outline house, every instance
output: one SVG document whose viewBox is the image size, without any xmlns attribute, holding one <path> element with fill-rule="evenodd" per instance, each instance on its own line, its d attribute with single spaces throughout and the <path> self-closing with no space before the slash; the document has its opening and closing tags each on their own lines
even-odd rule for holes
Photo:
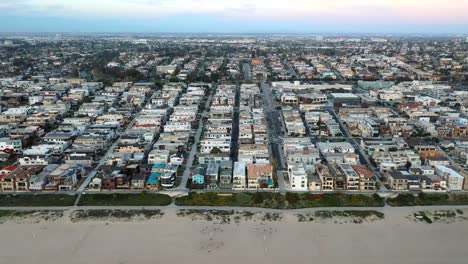
<svg viewBox="0 0 468 264">
<path fill-rule="evenodd" d="M 84 170 L 83 166 L 79 165 L 61 164 L 63 165 L 58 166 L 55 170 L 51 171 L 48 176 L 48 183 L 46 186 L 49 191 L 53 189 L 57 191 L 72 191 L 75 185 L 84 173 Z"/>
<path fill-rule="evenodd" d="M 273 187 L 272 183 L 273 175 L 273 166 L 270 164 L 248 164 L 247 169 L 247 188 L 252 189 L 259 189 L 269 187 Z"/>
<path fill-rule="evenodd" d="M 405 171 L 406 172 L 402 172 L 407 176 L 408 186 L 408 190 L 420 190 L 421 188 L 420 182 L 420 178 L 414 175 L 412 175 Z"/>
<path fill-rule="evenodd" d="M 145 187 L 146 179 L 146 175 L 144 172 L 140 172 L 133 175 L 130 182 L 130 188 L 133 189 L 144 189 Z"/>
<path fill-rule="evenodd" d="M 151 172 L 146 183 L 146 188 L 152 190 L 157 190 L 159 189 L 160 181 L 160 177 L 164 171 L 166 164 L 154 164 L 152 167 Z"/>
<path fill-rule="evenodd" d="M 174 187 L 176 179 L 178 166 L 176 165 L 171 164 L 167 164 L 162 175 L 160 176 L 161 186 L 165 188 L 170 188 Z"/>
<path fill-rule="evenodd" d="M 450 160 L 443 156 L 438 156 L 436 157 L 430 157 L 426 158 L 426 161 L 427 165 L 432 166 L 434 167 L 439 165 L 446 166 L 450 166 L 451 164 Z"/>
<path fill-rule="evenodd" d="M 42 191 L 48 183 L 48 177 L 51 172 L 57 169 L 60 165 L 56 164 L 48 164 L 42 171 L 42 172 L 36 175 L 31 176 L 29 184 L 29 190 L 33 192 Z"/>
<path fill-rule="evenodd" d="M 218 150 L 222 153 L 229 153 L 230 151 L 231 143 L 230 138 L 214 138 L 210 139 L 205 139 L 201 141 L 201 153 L 211 153 L 214 149 Z"/>
<path fill-rule="evenodd" d="M 246 170 L 247 164 L 244 162 L 236 162 L 234 163 L 233 174 L 233 180 L 232 187 L 234 190 L 239 189 L 244 189 L 247 187 L 246 182 Z"/>
<path fill-rule="evenodd" d="M 101 190 L 102 188 L 102 179 L 98 177 L 94 177 L 89 184 L 87 188 L 89 190 Z"/>
<path fill-rule="evenodd" d="M 334 190 L 335 182 L 335 178 L 332 176 L 328 167 L 324 165 L 317 165 L 316 170 L 322 185 L 322 190 L 327 191 L 332 191 Z"/>
<path fill-rule="evenodd" d="M 303 164 L 299 163 L 300 164 L 296 164 L 288 165 L 288 171 L 290 180 L 291 188 L 294 191 L 307 191 L 308 189 L 308 176 L 306 172 L 305 168 Z"/>
<path fill-rule="evenodd" d="M 55 143 L 60 142 L 58 143 L 62 143 L 64 142 L 70 144 L 71 144 L 75 136 L 75 134 L 71 132 L 50 132 L 43 137 L 44 142 Z"/>
<path fill-rule="evenodd" d="M 362 191 L 374 191 L 377 189 L 376 182 L 375 174 L 364 165 L 352 165 L 352 167 L 359 177 L 359 190 Z"/>
<path fill-rule="evenodd" d="M 219 164 L 213 163 L 209 163 L 207 166 L 206 170 L 206 174 L 207 182 L 210 188 L 216 188 L 218 187 L 219 177 Z"/>
<path fill-rule="evenodd" d="M 209 154 L 204 154 L 200 153 L 199 155 L 198 153 L 198 163 L 200 164 L 204 164 L 206 165 L 210 163 L 222 163 L 226 161 L 230 161 L 230 153 Z"/>
<path fill-rule="evenodd" d="M 307 170 L 308 178 L 307 180 L 308 184 L 308 190 L 311 191 L 321 191 L 321 181 L 319 177 L 311 171 L 309 170 Z"/>
<path fill-rule="evenodd" d="M 219 187 L 222 189 L 232 189 L 232 183 L 233 169 L 233 165 L 232 161 L 228 160 L 229 161 L 223 161 L 219 163 Z"/>
<path fill-rule="evenodd" d="M 348 164 L 340 164 L 339 167 L 344 174 L 346 178 L 346 190 L 354 191 L 358 191 L 359 189 L 360 178 L 353 168 L 352 165 Z"/>
<path fill-rule="evenodd" d="M 379 166 L 379 170 L 382 174 L 383 173 L 389 172 L 397 170 L 399 166 L 395 163 L 389 162 L 381 162 Z"/>
<path fill-rule="evenodd" d="M 289 151 L 286 155 L 287 163 L 290 164 L 296 164 L 300 163 L 310 165 L 314 165 L 319 164 L 321 163 L 321 159 L 320 155 L 319 150 L 315 149 L 304 149 L 306 150 L 301 150 L 293 152 Z"/>
<path fill-rule="evenodd" d="M 41 172 L 44 166 L 18 166 L 14 170 L 2 175 L 0 179 L 1 189 L 4 192 L 8 192 L 17 191 L 22 192 L 29 191 L 30 179 L 33 176 Z M 12 168 L 4 169 L 3 168 L 1 172 L 5 172 Z"/>
<path fill-rule="evenodd" d="M 192 176 L 192 188 L 198 189 L 200 188 L 204 188 L 205 186 L 205 177 L 206 171 L 204 167 L 200 166 L 201 167 L 196 168 Z"/>
<path fill-rule="evenodd" d="M 408 176 L 399 171 L 391 171 L 386 173 L 387 177 L 387 182 L 391 190 L 404 191 L 408 190 Z"/>
<path fill-rule="evenodd" d="M 334 190 L 346 190 L 346 175 L 344 171 L 342 170 L 341 169 L 339 164 L 329 164 L 329 170 L 330 174 L 334 179 L 333 178 L 334 184 Z"/>
<path fill-rule="evenodd" d="M 464 177 L 454 170 L 443 165 L 436 165 L 435 167 L 434 165 L 435 171 L 435 173 L 443 178 L 447 181 L 447 186 L 449 190 L 454 191 L 459 191 L 463 190 Z"/>
<path fill-rule="evenodd" d="M 182 152 L 178 152 L 170 156 L 170 163 L 172 164 L 181 166 L 184 162 L 184 153 Z"/>
<path fill-rule="evenodd" d="M 425 175 L 423 176 L 428 178 L 432 181 L 433 189 L 436 190 L 447 190 L 447 180 L 442 177 L 438 175 L 432 174 L 434 175 Z M 423 184 L 423 183 L 421 183 L 421 184 L 424 189 Z"/>
<path fill-rule="evenodd" d="M 14 139 L 6 138 L 0 138 L 0 152 L 10 150 L 12 150 L 16 153 L 21 153 L 22 151 L 22 142 L 23 141 Z"/>
<path fill-rule="evenodd" d="M 6 161 L 10 159 L 11 154 L 0 152 L 0 162 L 2 162 Z"/>
<path fill-rule="evenodd" d="M 166 164 L 169 162 L 170 152 L 169 150 L 165 150 L 153 149 L 148 155 L 148 164 Z"/>
<path fill-rule="evenodd" d="M 319 149 L 322 154 L 331 153 L 354 153 L 355 149 L 350 143 L 346 142 L 318 142 L 317 144 L 317 148 Z"/>
<path fill-rule="evenodd" d="M 23 156 L 18 159 L 18 163 L 21 165 L 27 166 L 40 165 L 48 165 L 49 161 L 51 160 L 51 156 L 52 152 L 51 149 L 40 148 L 40 149 L 35 148 L 31 148 L 23 151 Z"/>
</svg>

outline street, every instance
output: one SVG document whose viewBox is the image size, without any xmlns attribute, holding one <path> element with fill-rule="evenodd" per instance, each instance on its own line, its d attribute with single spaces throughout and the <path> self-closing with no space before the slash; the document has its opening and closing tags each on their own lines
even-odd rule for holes
<svg viewBox="0 0 468 264">
<path fill-rule="evenodd" d="M 200 118 L 197 131 L 194 137 L 195 137 L 194 142 L 191 147 L 190 154 L 189 152 L 189 157 L 186 162 L 185 168 L 182 179 L 179 185 L 174 190 L 180 191 L 181 190 L 188 190 L 186 187 L 188 181 L 190 176 L 193 163 L 196 154 L 198 150 L 198 144 L 202 135 L 202 133 L 204 126 L 203 120 L 207 115 L 208 112 L 210 108 L 212 97 L 214 93 L 215 87 L 213 87 L 209 94 L 205 104 L 205 107 L 203 112 L 200 116 Z"/>
<path fill-rule="evenodd" d="M 349 143 L 354 147 L 357 152 L 359 156 L 360 160 L 361 163 L 366 165 L 371 168 L 373 172 L 376 176 L 376 180 L 380 187 L 380 191 L 387 192 L 388 190 L 384 185 L 381 180 L 381 175 L 377 168 L 374 167 L 367 156 L 362 149 L 360 145 L 356 140 L 356 139 L 352 137 L 347 128 L 343 123 L 336 113 L 333 107 L 333 106 L 328 105 L 327 110 L 332 114 L 334 118 L 338 123 L 343 134 L 346 138 Z"/>
<path fill-rule="evenodd" d="M 271 88 L 269 85 L 263 82 L 261 85 L 261 90 L 263 91 L 264 105 L 263 103 L 264 113 L 267 118 L 268 128 L 268 136 L 270 152 L 270 156 L 277 161 L 278 166 L 277 171 L 278 182 L 279 188 L 282 193 L 286 192 L 285 180 L 283 175 L 283 171 L 286 167 L 286 163 L 283 156 L 283 152 L 280 137 L 282 133 L 281 123 L 282 123 L 280 111 L 276 109 L 272 95 Z"/>
</svg>

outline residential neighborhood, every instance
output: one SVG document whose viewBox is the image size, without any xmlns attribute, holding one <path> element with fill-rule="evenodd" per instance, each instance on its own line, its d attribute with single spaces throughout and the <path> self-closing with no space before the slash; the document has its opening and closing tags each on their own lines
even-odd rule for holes
<svg viewBox="0 0 468 264">
<path fill-rule="evenodd" d="M 446 40 L 435 46 L 428 42 L 397 39 L 368 39 L 328 38 L 292 39 L 293 43 L 304 45 L 304 49 L 280 49 L 276 39 L 243 39 L 227 42 L 222 39 L 166 38 L 113 42 L 105 38 L 97 38 L 89 43 L 75 36 L 55 39 L 30 37 L 13 41 L 14 45 L 0 48 L 0 58 L 4 59 L 0 67 L 0 183 L 2 192 L 81 192 L 158 191 L 209 191 L 226 192 L 247 191 L 286 192 L 354 192 L 358 193 L 393 192 L 455 192 L 468 190 L 468 122 L 467 55 L 464 41 L 457 39 Z M 31 57 L 30 49 L 42 56 Z M 54 43 L 54 48 L 46 48 L 47 43 Z M 92 45 L 101 45 L 102 49 L 93 49 Z M 331 47 L 335 53 L 326 52 Z M 104 49 L 114 48 L 113 53 Z"/>
</svg>

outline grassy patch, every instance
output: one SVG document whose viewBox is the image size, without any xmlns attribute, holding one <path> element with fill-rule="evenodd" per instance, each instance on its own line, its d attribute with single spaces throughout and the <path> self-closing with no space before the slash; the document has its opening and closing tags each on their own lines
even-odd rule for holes
<svg viewBox="0 0 468 264">
<path fill-rule="evenodd" d="M 368 223 L 384 219 L 384 214 L 380 212 L 372 210 L 345 210 L 343 211 L 319 211 L 315 212 L 315 219 L 319 220 L 332 221 L 336 223 L 348 223 L 361 224 L 365 222 L 369 222 Z"/>
<path fill-rule="evenodd" d="M 172 201 L 170 196 L 161 194 L 151 193 L 146 193 L 142 193 L 134 194 L 120 193 L 106 194 L 102 193 L 90 194 L 86 194 L 82 195 L 79 202 L 79 206 L 165 206 L 170 205 Z"/>
<path fill-rule="evenodd" d="M 313 216 L 310 214 L 304 214 L 306 215 L 301 214 L 297 214 L 298 222 L 309 222 L 314 221 L 314 216 Z"/>
<path fill-rule="evenodd" d="M 32 220 L 37 223 L 41 221 L 55 221 L 63 216 L 63 211 L 55 210 L 50 211 L 46 210 L 19 211 L 11 210 L 0 210 L 0 223 L 4 223 L 5 221 L 12 220 L 17 221 L 17 220 L 21 221 L 26 220 Z"/>
<path fill-rule="evenodd" d="M 231 195 L 221 195 L 217 193 L 190 193 L 186 196 L 180 197 L 176 199 L 176 205 L 183 206 L 226 206 L 255 207 L 281 209 L 312 208 L 313 207 L 379 207 L 384 205 L 384 200 L 377 195 L 368 196 L 364 195 L 330 194 L 321 194 L 317 195 L 304 193 L 305 194 L 289 193 L 285 195 L 277 193 L 256 192 L 258 193 L 234 193 Z"/>
<path fill-rule="evenodd" d="M 315 214 L 316 217 L 321 218 L 345 217 L 352 217 L 363 218 L 363 219 L 371 217 L 377 217 L 378 219 L 382 219 L 384 218 L 384 214 L 380 212 L 372 210 L 345 210 L 343 211 L 317 211 Z"/>
<path fill-rule="evenodd" d="M 73 206 L 76 199 L 76 195 L 58 194 L 0 194 L 0 206 L 5 207 L 38 207 L 61 206 Z"/>
<path fill-rule="evenodd" d="M 146 219 L 159 218 L 165 214 L 159 210 L 76 210 L 70 219 L 74 222 L 81 220 L 102 220 L 111 219 L 130 220 L 133 218 L 142 218 Z"/>
<path fill-rule="evenodd" d="M 238 222 L 240 221 L 240 215 L 236 215 L 234 211 L 218 210 L 206 210 L 192 209 L 190 210 L 181 210 L 176 214 L 180 217 L 191 217 L 193 221 L 194 220 L 198 220 L 213 221 L 220 224 L 227 224 L 231 222 L 231 216 L 235 216 L 234 217 L 233 221 Z"/>
<path fill-rule="evenodd" d="M 467 221 L 468 219 L 467 217 L 463 216 L 463 211 L 459 210 L 429 210 L 427 211 L 419 211 L 409 216 L 409 220 L 413 220 L 416 222 L 421 222 L 430 224 L 435 223 L 442 223 L 447 224 L 454 223 L 460 221 Z"/>
<path fill-rule="evenodd" d="M 419 195 L 415 196 L 411 194 L 400 194 L 396 197 L 387 199 L 387 203 L 392 206 L 422 206 L 445 205 L 468 205 L 468 194 L 430 194 L 420 193 Z"/>
<path fill-rule="evenodd" d="M 177 216 L 182 217 L 191 217 L 192 221 L 197 220 L 201 220 L 213 222 L 217 224 L 227 224 L 232 222 L 239 223 L 243 220 L 248 221 L 266 221 L 270 222 L 277 221 L 282 221 L 283 215 L 279 213 L 255 213 L 247 211 L 238 212 L 231 210 L 214 210 L 192 209 L 187 210 L 181 209 L 177 214 Z"/>
<path fill-rule="evenodd" d="M 264 221 L 278 221 L 282 219 L 282 215 L 278 213 L 266 213 L 262 216 L 261 220 Z"/>
</svg>

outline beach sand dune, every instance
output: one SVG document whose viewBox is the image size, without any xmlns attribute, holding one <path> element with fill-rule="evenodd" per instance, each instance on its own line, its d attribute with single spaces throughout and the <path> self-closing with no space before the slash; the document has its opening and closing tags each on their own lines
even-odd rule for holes
<svg viewBox="0 0 468 264">
<path fill-rule="evenodd" d="M 285 214 L 281 221 L 247 221 L 243 220 L 238 223 L 223 224 L 177 216 L 175 211 L 168 210 L 162 218 L 133 222 L 97 221 L 86 221 L 75 223 L 68 221 L 41 222 L 37 224 L 23 223 L 5 223 L 0 225 L 0 264 L 44 263 L 51 264 L 82 264 L 97 263 L 101 264 L 192 263 L 276 263 L 280 264 L 309 263 L 356 263 L 361 264 L 392 263 L 433 263 L 444 264 L 457 263 L 464 264 L 468 263 L 468 254 L 466 248 L 468 237 L 468 221 L 461 221 L 449 224 L 437 223 L 432 224 L 410 221 L 407 217 L 407 212 L 387 214 L 384 220 L 361 224 L 343 223 L 345 224 L 306 222 L 299 222 L 294 214 Z"/>
</svg>

